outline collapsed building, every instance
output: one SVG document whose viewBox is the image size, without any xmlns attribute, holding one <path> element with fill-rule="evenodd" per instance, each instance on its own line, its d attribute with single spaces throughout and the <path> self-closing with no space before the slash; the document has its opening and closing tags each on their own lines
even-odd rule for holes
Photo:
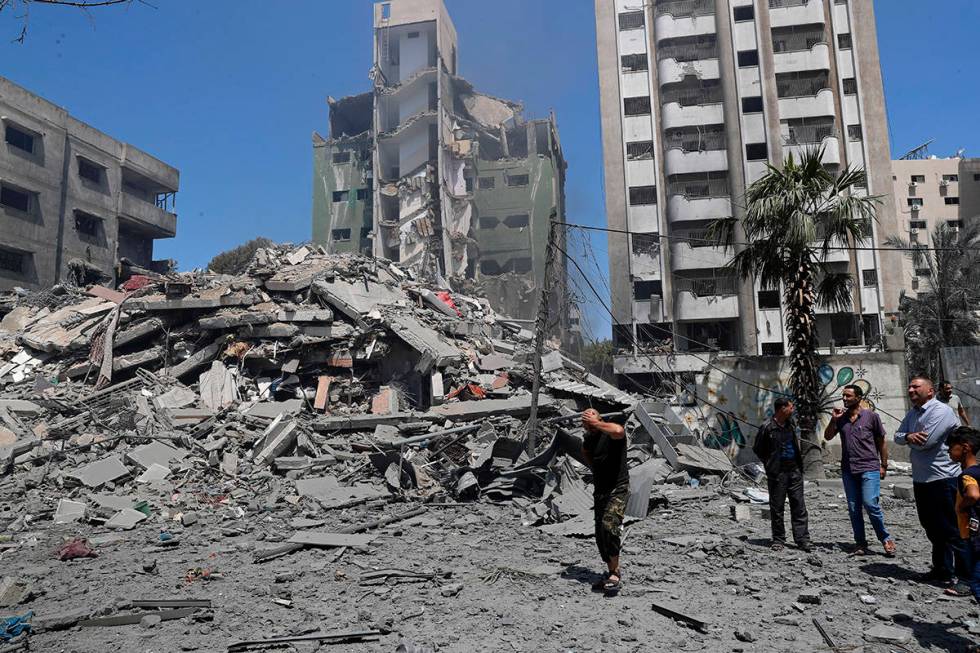
<svg viewBox="0 0 980 653">
<path fill-rule="evenodd" d="M 445 286 L 482 290 L 496 311 L 513 319 L 532 320 L 536 314 L 538 291 L 543 287 L 550 220 L 565 220 L 565 165 L 554 115 L 538 120 L 525 120 L 521 104 L 479 93 L 457 73 L 457 32 L 441 0 L 400 0 L 375 4 L 373 91 L 329 101 L 329 139 L 314 133 L 313 241 L 333 253 L 357 252 L 395 261 Z M 553 315 L 559 315 L 563 332 L 569 323 L 563 270 L 558 271 Z"/>
</svg>

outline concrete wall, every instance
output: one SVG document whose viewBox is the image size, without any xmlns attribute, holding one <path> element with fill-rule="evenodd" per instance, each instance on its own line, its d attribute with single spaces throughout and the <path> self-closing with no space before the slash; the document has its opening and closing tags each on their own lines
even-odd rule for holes
<svg viewBox="0 0 980 653">
<path fill-rule="evenodd" d="M 350 252 L 371 253 L 371 240 L 368 236 L 373 225 L 373 206 L 368 175 L 372 165 L 370 133 L 359 137 L 334 141 L 320 141 L 314 143 L 313 216 L 313 241 L 326 246 L 331 253 Z M 350 161 L 334 163 L 334 154 L 349 153 Z M 335 191 L 348 191 L 347 198 L 340 201 L 334 201 Z M 358 199 L 358 189 L 368 191 L 366 197 Z M 348 240 L 343 237 L 348 229 L 350 233 Z"/>
<path fill-rule="evenodd" d="M 151 156 L 71 117 L 66 111 L 6 79 L 0 78 L 0 184 L 31 194 L 30 207 L 26 212 L 0 205 L 0 247 L 24 254 L 29 262 L 22 274 L 0 269 L 0 289 L 47 287 L 64 278 L 68 262 L 77 258 L 112 278 L 117 257 L 124 256 L 143 266 L 152 265 L 152 240 L 176 235 L 176 215 L 154 204 L 158 193 L 177 192 L 180 172 Z M 7 141 L 19 131 L 33 136 L 33 152 L 28 152 Z M 82 177 L 78 170 L 87 163 L 99 171 L 97 182 Z M 94 233 L 86 233 L 85 224 L 95 224 Z"/>
</svg>

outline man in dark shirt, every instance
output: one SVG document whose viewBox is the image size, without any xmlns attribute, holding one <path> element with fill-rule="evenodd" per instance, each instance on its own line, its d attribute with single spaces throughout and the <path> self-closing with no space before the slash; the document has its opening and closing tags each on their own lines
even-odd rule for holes
<svg viewBox="0 0 980 653">
<path fill-rule="evenodd" d="M 776 552 L 785 546 L 784 506 L 788 495 L 794 540 L 799 548 L 808 552 L 812 550 L 808 527 L 808 515 L 805 504 L 803 489 L 803 466 L 799 435 L 791 418 L 794 411 L 794 404 L 784 396 L 774 400 L 774 416 L 760 428 L 752 449 L 766 468 L 768 486 L 772 536 L 771 548 Z"/>
<path fill-rule="evenodd" d="M 895 556 L 896 544 L 885 527 L 882 509 L 880 503 L 880 481 L 885 478 L 887 470 L 887 448 L 885 442 L 885 430 L 879 416 L 872 410 L 862 407 L 863 389 L 856 385 L 846 385 L 842 391 L 843 409 L 832 408 L 832 417 L 824 432 L 825 440 L 832 440 L 839 432 L 842 440 L 841 472 L 855 544 L 854 555 L 867 555 L 868 548 L 862 511 L 866 512 L 877 537 L 883 544 L 887 556 Z"/>
<path fill-rule="evenodd" d="M 618 424 L 602 421 L 597 411 L 590 409 L 582 414 L 582 425 L 585 431 L 583 456 L 593 472 L 594 494 L 595 536 L 601 558 L 607 565 L 608 571 L 604 578 L 593 586 L 594 590 L 615 594 L 621 587 L 620 555 L 622 532 L 622 524 L 629 492 L 629 475 L 626 456 L 627 442 L 624 427 Z"/>
</svg>

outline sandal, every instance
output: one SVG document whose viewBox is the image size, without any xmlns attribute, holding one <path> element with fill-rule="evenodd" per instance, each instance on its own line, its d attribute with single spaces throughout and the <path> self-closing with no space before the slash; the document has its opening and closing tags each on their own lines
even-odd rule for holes
<svg viewBox="0 0 980 653">
<path fill-rule="evenodd" d="M 614 595 L 618 593 L 621 588 L 621 573 L 617 571 L 608 575 L 603 586 L 603 590 L 607 596 Z M 612 580 L 614 576 L 616 580 Z"/>
<path fill-rule="evenodd" d="M 859 546 L 861 545 L 855 547 L 852 551 L 848 553 L 848 557 L 861 557 L 866 556 L 870 553 L 866 546 Z"/>
<path fill-rule="evenodd" d="M 607 581 L 609 577 L 609 572 L 604 572 L 599 580 L 593 583 L 591 587 L 593 592 L 601 592 L 605 591 L 605 586 Z"/>
<path fill-rule="evenodd" d="M 958 582 L 944 589 L 944 594 L 953 597 L 967 597 L 972 596 L 972 591 L 969 585 L 962 582 Z"/>
<path fill-rule="evenodd" d="M 774 542 L 770 545 L 770 549 L 775 552 L 778 552 L 783 550 L 785 545 L 779 542 Z"/>
<path fill-rule="evenodd" d="M 882 543 L 884 547 L 885 556 L 890 558 L 895 557 L 897 547 L 893 539 L 889 539 Z"/>
</svg>

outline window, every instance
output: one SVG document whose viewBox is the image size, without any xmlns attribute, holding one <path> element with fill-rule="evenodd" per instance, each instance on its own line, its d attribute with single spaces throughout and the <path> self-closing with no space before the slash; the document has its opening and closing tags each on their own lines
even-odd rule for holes
<svg viewBox="0 0 980 653">
<path fill-rule="evenodd" d="M 853 47 L 852 42 L 852 37 L 850 33 L 843 33 L 838 35 L 838 44 L 840 49 L 850 49 Z"/>
<path fill-rule="evenodd" d="M 877 271 L 874 269 L 867 269 L 862 271 L 863 287 L 876 287 L 878 283 L 877 275 Z"/>
<path fill-rule="evenodd" d="M 908 198 L 907 203 L 909 207 L 922 207 L 925 201 L 921 198 Z"/>
<path fill-rule="evenodd" d="M 619 14 L 619 29 L 622 30 L 638 29 L 644 27 L 645 23 L 645 15 L 643 11 L 634 11 Z"/>
<path fill-rule="evenodd" d="M 648 70 L 648 56 L 645 52 L 640 54 L 634 54 L 622 55 L 621 60 L 622 72 L 629 72 L 644 71 Z"/>
<path fill-rule="evenodd" d="M 349 163 L 351 159 L 351 155 L 350 151 L 344 151 L 342 152 L 338 152 L 333 154 L 332 160 L 334 164 Z"/>
<path fill-rule="evenodd" d="M 959 181 L 958 174 L 947 174 L 942 176 L 942 180 L 949 183 L 950 182 L 957 182 Z"/>
<path fill-rule="evenodd" d="M 733 11 L 735 22 L 749 21 L 754 19 L 754 7 L 750 5 L 746 6 L 735 7 Z"/>
<path fill-rule="evenodd" d="M 495 187 L 495 177 L 479 177 L 478 183 L 479 189 L 483 190 L 494 189 Z"/>
<path fill-rule="evenodd" d="M 338 191 L 333 191 L 332 196 L 333 202 L 338 202 L 347 201 L 349 198 L 349 190 L 340 190 Z"/>
<path fill-rule="evenodd" d="M 634 299 L 639 300 L 648 300 L 654 297 L 662 297 L 662 282 L 658 280 L 653 281 L 634 281 L 633 288 Z"/>
<path fill-rule="evenodd" d="M 758 293 L 758 305 L 760 310 L 767 310 L 780 309 L 781 305 L 780 298 L 778 290 L 760 290 Z"/>
<path fill-rule="evenodd" d="M 773 342 L 771 343 L 761 343 L 761 354 L 764 356 L 784 356 L 784 344 L 781 342 Z"/>
<path fill-rule="evenodd" d="M 973 180 L 976 181 L 980 181 L 980 173 L 974 173 L 973 176 Z"/>
<path fill-rule="evenodd" d="M 5 131 L 5 141 L 12 146 L 32 154 L 34 153 L 34 136 L 26 131 L 17 128 L 7 123 Z"/>
<path fill-rule="evenodd" d="M 391 2 L 385 3 L 381 5 L 382 11 L 382 19 L 390 19 L 391 15 Z"/>
<path fill-rule="evenodd" d="M 738 66 L 742 67 L 759 66 L 759 58 L 757 50 L 738 51 Z"/>
<path fill-rule="evenodd" d="M 479 217 L 479 229 L 484 230 L 494 229 L 498 226 L 499 222 L 498 218 L 490 216 L 485 217 Z"/>
<path fill-rule="evenodd" d="M 420 32 L 416 31 L 412 31 L 414 32 L 408 32 L 406 36 L 407 39 L 416 39 L 420 37 Z"/>
<path fill-rule="evenodd" d="M 515 229 L 526 228 L 529 224 L 529 214 L 516 214 L 514 215 L 510 215 L 505 218 L 503 222 L 508 228 Z"/>
<path fill-rule="evenodd" d="M 759 96 L 742 97 L 742 109 L 743 113 L 757 113 L 763 111 L 763 98 Z"/>
<path fill-rule="evenodd" d="M 637 186 L 629 188 L 629 204 L 634 206 L 639 205 L 651 205 L 657 203 L 657 199 L 656 186 Z"/>
<path fill-rule="evenodd" d="M 351 241 L 351 229 L 347 228 L 348 229 L 335 229 L 331 230 L 331 237 L 333 241 Z"/>
<path fill-rule="evenodd" d="M 960 198 L 958 197 L 947 197 L 945 198 L 944 198 L 946 206 L 947 205 L 959 205 L 960 203 Z"/>
<path fill-rule="evenodd" d="M 913 220 L 909 222 L 910 226 L 910 229 L 927 229 L 927 222 L 924 220 Z"/>
<path fill-rule="evenodd" d="M 0 249 L 0 270 L 11 272 L 18 275 L 22 275 L 25 273 L 28 254 L 12 250 L 4 249 Z"/>
<path fill-rule="evenodd" d="M 856 78 L 843 78 L 843 89 L 845 95 L 856 95 L 858 91 L 857 90 L 857 82 Z"/>
<path fill-rule="evenodd" d="M 862 127 L 860 124 L 856 124 L 852 125 L 848 125 L 848 136 L 850 140 L 855 141 L 859 141 L 863 140 L 863 136 Z"/>
<path fill-rule="evenodd" d="M 923 175 L 911 175 L 910 180 L 911 183 L 924 183 L 925 181 L 925 176 Z"/>
<path fill-rule="evenodd" d="M 81 235 L 93 238 L 98 238 L 100 234 L 103 220 L 97 216 L 80 211 L 75 211 L 74 215 L 76 231 Z"/>
<path fill-rule="evenodd" d="M 624 98 L 624 113 L 628 116 L 645 115 L 651 113 L 651 102 L 649 96 L 644 96 L 642 97 L 636 97 Z"/>
<path fill-rule="evenodd" d="M 31 212 L 31 193 L 15 189 L 5 185 L 0 188 L 0 205 L 26 213 Z"/>
<path fill-rule="evenodd" d="M 465 189 L 467 193 L 472 193 L 474 185 L 472 177 L 465 177 L 464 180 L 465 185 Z"/>
<path fill-rule="evenodd" d="M 361 189 L 357 189 L 356 194 L 356 199 L 363 201 L 370 199 L 370 188 L 363 188 Z"/>
<path fill-rule="evenodd" d="M 653 141 L 638 141 L 636 142 L 630 142 L 626 144 L 627 156 L 628 160 L 636 160 L 653 159 Z"/>
<path fill-rule="evenodd" d="M 102 185 L 103 174 L 104 168 L 79 156 L 78 161 L 78 173 L 79 177 L 98 185 Z"/>
<path fill-rule="evenodd" d="M 748 161 L 765 160 L 768 158 L 767 143 L 746 144 L 746 157 Z"/>
<path fill-rule="evenodd" d="M 527 186 L 529 183 L 529 174 L 519 174 L 517 175 L 506 175 L 505 181 L 507 186 L 514 187 L 518 187 Z"/>
<path fill-rule="evenodd" d="M 945 222 L 949 227 L 957 229 L 961 229 L 963 226 L 963 221 L 961 220 L 952 219 Z"/>
<path fill-rule="evenodd" d="M 644 234 L 634 233 L 631 239 L 632 243 L 631 248 L 634 255 L 639 256 L 643 255 L 652 257 L 656 257 L 660 256 L 660 242 L 659 235 L 655 233 L 651 234 Z"/>
</svg>

